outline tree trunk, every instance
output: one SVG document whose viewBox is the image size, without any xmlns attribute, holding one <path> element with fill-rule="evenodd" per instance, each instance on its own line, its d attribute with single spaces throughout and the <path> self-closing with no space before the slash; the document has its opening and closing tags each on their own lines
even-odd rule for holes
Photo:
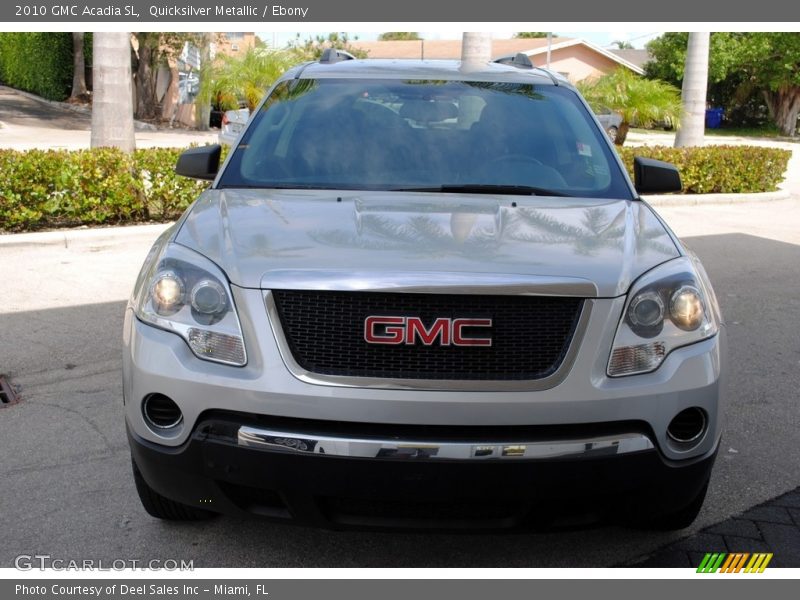
<svg viewBox="0 0 800 600">
<path fill-rule="evenodd" d="M 615 145 L 619 146 L 623 146 L 629 131 L 630 125 L 627 121 L 622 121 L 619 126 L 617 135 L 614 141 Z"/>
<path fill-rule="evenodd" d="M 492 47 L 492 38 L 490 33 L 482 33 L 464 32 L 462 38 L 462 63 L 469 64 L 476 64 L 476 65 L 488 63 L 491 59 Z"/>
<path fill-rule="evenodd" d="M 138 33 L 137 38 L 139 42 L 138 55 L 138 61 L 136 71 L 136 117 L 140 119 L 152 120 L 158 118 L 161 110 L 156 96 L 156 81 L 157 69 L 154 69 L 154 62 L 157 56 L 157 48 L 154 48 L 152 36 L 158 36 L 158 33 Z"/>
<path fill-rule="evenodd" d="M 163 99 L 162 106 L 161 119 L 166 120 L 173 121 L 177 107 L 179 92 L 179 72 L 177 66 L 177 58 L 171 57 L 167 60 L 170 72 L 170 82 Z"/>
<path fill-rule="evenodd" d="M 797 120 L 800 113 L 800 87 L 786 86 L 776 91 L 767 91 L 764 93 L 770 112 L 774 119 L 776 124 L 783 135 L 793 137 L 797 135 Z"/>
<path fill-rule="evenodd" d="M 701 146 L 704 141 L 705 118 L 708 72 L 710 33 L 706 32 L 693 32 L 689 34 L 684 76 L 682 87 L 682 101 L 683 113 L 680 127 L 676 135 L 675 147 Z"/>
<path fill-rule="evenodd" d="M 132 152 L 135 146 L 132 101 L 132 90 L 130 52 L 130 32 L 95 32 L 93 36 L 93 67 L 94 95 L 92 109 L 91 147 L 117 147 L 126 152 Z"/>
<path fill-rule="evenodd" d="M 200 50 L 200 55 L 201 77 L 210 76 L 210 71 L 207 67 L 211 61 L 211 48 L 213 41 L 213 34 L 209 32 L 203 33 L 202 44 Z M 210 117 L 211 107 L 208 102 L 203 102 L 197 98 L 195 99 L 196 107 L 195 113 L 196 121 L 196 128 L 201 131 L 208 131 L 210 128 Z"/>
<path fill-rule="evenodd" d="M 84 32 L 72 32 L 73 48 L 73 81 L 72 85 L 71 98 L 80 99 L 84 100 L 87 96 L 87 90 L 85 74 Z"/>
</svg>

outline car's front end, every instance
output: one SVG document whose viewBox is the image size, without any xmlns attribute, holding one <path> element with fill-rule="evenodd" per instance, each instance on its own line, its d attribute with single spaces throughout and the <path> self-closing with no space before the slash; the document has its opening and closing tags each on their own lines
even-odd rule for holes
<svg viewBox="0 0 800 600">
<path fill-rule="evenodd" d="M 153 247 L 138 281 L 125 318 L 124 382 L 125 414 L 138 485 L 146 507 L 158 517 L 189 518 L 212 512 L 247 513 L 332 527 L 385 527 L 504 528 L 612 516 L 682 527 L 700 508 L 721 436 L 724 327 L 705 270 L 631 188 L 610 189 L 627 179 L 602 132 L 588 119 L 561 162 L 531 161 L 524 170 L 554 190 L 516 180 L 518 154 L 486 171 L 480 182 L 434 190 L 417 166 L 399 175 L 418 179 L 385 185 L 344 185 L 342 178 L 359 164 L 340 165 L 315 143 L 288 167 L 292 144 L 281 137 L 293 113 L 266 103 L 213 186 Z M 429 87 L 455 110 L 419 96 L 425 77 L 351 86 L 344 69 L 315 101 L 312 86 L 277 97 L 291 109 L 306 100 L 320 118 L 336 96 L 392 122 L 393 134 L 421 140 L 455 140 L 452 153 L 473 128 L 459 125 L 462 111 L 518 93 L 511 73 L 500 71 L 500 86 L 437 82 Z M 265 175 L 273 183 L 264 187 L 242 178 L 273 168 L 247 148 L 272 146 L 259 135 L 274 136 L 274 149 L 288 162 Z M 548 83 L 534 93 L 523 86 L 525 101 L 547 99 L 556 105 L 569 97 Z M 309 181 L 276 181 L 303 171 L 336 173 L 329 186 Z M 453 169 L 475 173 L 463 165 L 469 154 L 461 154 Z M 581 196 L 563 187 L 572 182 L 583 186 Z M 392 148 L 393 161 L 409 148 Z M 447 165 L 437 164 L 431 173 L 446 173 Z"/>
</svg>

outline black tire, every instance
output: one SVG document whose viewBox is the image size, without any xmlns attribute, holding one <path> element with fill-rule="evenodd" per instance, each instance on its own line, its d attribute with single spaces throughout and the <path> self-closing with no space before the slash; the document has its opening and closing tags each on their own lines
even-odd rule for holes
<svg viewBox="0 0 800 600">
<path fill-rule="evenodd" d="M 618 129 L 616 126 L 612 126 L 607 129 L 607 133 L 612 143 L 616 143 L 617 137 L 619 133 Z"/>
<path fill-rule="evenodd" d="M 702 507 L 710 483 L 707 480 L 705 484 L 694 499 L 686 506 L 676 511 L 660 515 L 658 517 L 642 520 L 634 524 L 637 528 L 642 529 L 662 531 L 674 531 L 683 529 L 690 526 L 694 522 Z"/>
<path fill-rule="evenodd" d="M 182 504 L 169 499 L 159 494 L 147 484 L 138 467 L 132 458 L 132 467 L 135 484 L 142 505 L 148 514 L 159 519 L 173 521 L 198 521 L 207 520 L 216 516 L 216 513 Z"/>
</svg>

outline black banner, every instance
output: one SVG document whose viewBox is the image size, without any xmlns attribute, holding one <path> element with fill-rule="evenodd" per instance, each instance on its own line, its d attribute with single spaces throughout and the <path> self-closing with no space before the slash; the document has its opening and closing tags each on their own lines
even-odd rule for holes
<svg viewBox="0 0 800 600">
<path fill-rule="evenodd" d="M 407 580 L 342 580 L 256 580 L 222 579 L 218 580 L 120 579 L 37 579 L 0 581 L 0 597 L 6 600 L 27 598 L 31 600 L 79 600 L 91 598 L 106 600 L 151 600 L 178 599 L 212 600 L 223 598 L 230 600 L 299 600 L 321 599 L 440 600 L 453 597 L 462 600 L 484 600 L 494 598 L 577 598 L 599 600 L 606 598 L 645 598 L 652 600 L 714 596 L 731 600 L 750 598 L 757 594 L 763 597 L 790 597 L 796 582 L 791 580 L 769 579 L 719 578 L 711 584 L 706 577 L 697 574 L 697 578 L 660 580 L 644 579 L 623 581 L 607 580 Z"/>
</svg>

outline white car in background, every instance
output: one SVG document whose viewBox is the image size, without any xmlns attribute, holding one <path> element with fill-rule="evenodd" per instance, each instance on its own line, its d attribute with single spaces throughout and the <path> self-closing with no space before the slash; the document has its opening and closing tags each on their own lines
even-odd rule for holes
<svg viewBox="0 0 800 600">
<path fill-rule="evenodd" d="M 250 112 L 248 108 L 242 108 L 227 111 L 223 114 L 219 139 L 220 144 L 231 146 L 237 139 L 247 123 L 250 116 Z"/>
</svg>

